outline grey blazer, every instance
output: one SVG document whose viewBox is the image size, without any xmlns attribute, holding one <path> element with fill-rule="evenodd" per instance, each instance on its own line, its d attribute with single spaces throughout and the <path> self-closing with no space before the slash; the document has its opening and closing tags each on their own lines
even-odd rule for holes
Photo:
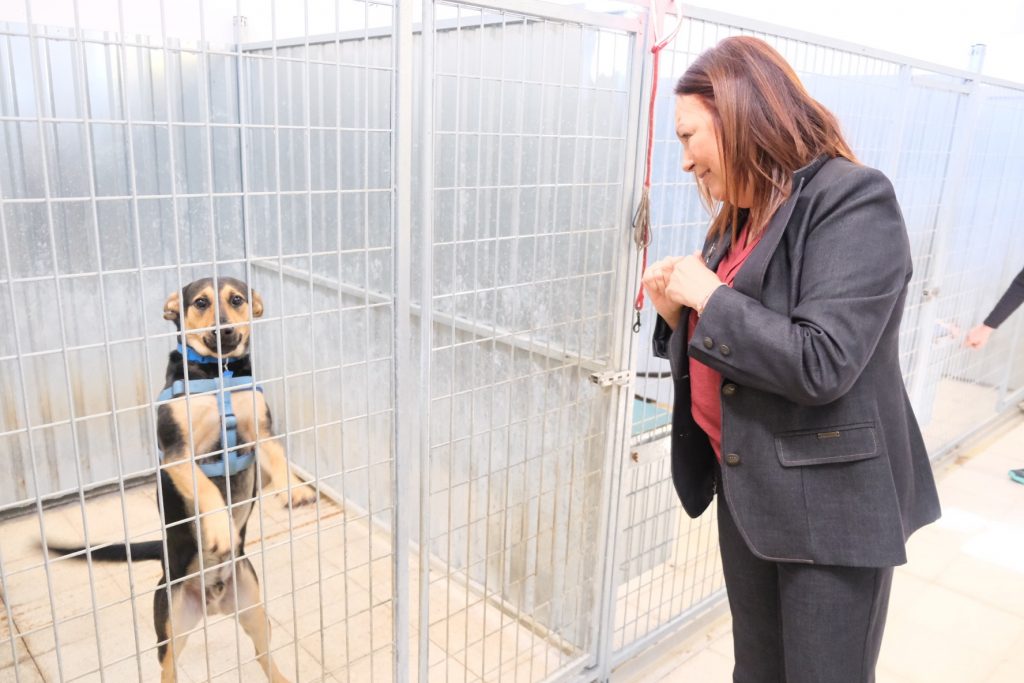
<svg viewBox="0 0 1024 683">
<path fill-rule="evenodd" d="M 709 504 L 715 492 L 714 455 L 707 437 L 691 417 L 688 357 L 694 357 L 722 374 L 722 484 L 737 525 L 754 554 L 768 560 L 870 567 L 893 566 L 906 562 L 905 541 L 914 530 L 940 517 L 940 508 L 929 459 L 906 393 L 899 362 L 899 328 L 912 267 L 907 232 L 891 183 L 881 172 L 840 158 L 822 157 L 794 174 L 792 194 L 777 212 L 731 287 L 714 291 L 688 345 L 686 339 L 686 309 L 674 333 L 659 316 L 654 336 L 654 354 L 670 360 L 675 390 L 671 451 L 673 483 L 687 513 L 696 518 Z M 704 255 L 713 270 L 728 248 L 728 240 L 705 245 Z"/>
</svg>

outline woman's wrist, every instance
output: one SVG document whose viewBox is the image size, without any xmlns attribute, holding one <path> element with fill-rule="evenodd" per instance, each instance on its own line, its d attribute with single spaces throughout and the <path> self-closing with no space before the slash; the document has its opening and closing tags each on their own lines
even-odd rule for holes
<svg viewBox="0 0 1024 683">
<path fill-rule="evenodd" d="M 663 318 L 670 329 L 675 330 L 680 318 L 680 310 L 677 306 L 671 309 L 663 312 L 659 311 L 659 315 Z"/>
<path fill-rule="evenodd" d="M 702 316 L 707 305 L 715 291 L 721 286 L 726 283 L 720 282 L 712 287 L 711 287 L 695 309 L 698 317 Z"/>
</svg>

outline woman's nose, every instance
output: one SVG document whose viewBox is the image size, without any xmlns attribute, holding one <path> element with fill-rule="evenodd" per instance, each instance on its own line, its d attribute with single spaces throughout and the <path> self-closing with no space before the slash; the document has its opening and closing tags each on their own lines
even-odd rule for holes
<svg viewBox="0 0 1024 683">
<path fill-rule="evenodd" d="M 688 173 L 694 171 L 694 162 L 692 158 L 684 151 L 682 157 L 682 170 Z"/>
</svg>

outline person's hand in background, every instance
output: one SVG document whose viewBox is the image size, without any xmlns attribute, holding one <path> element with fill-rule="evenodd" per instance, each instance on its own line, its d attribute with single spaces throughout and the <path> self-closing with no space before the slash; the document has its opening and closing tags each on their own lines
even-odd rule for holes
<svg viewBox="0 0 1024 683">
<path fill-rule="evenodd" d="M 970 330 L 965 340 L 964 345 L 969 348 L 976 349 L 980 349 L 986 345 L 994 329 L 984 324 L 979 324 Z"/>
</svg>

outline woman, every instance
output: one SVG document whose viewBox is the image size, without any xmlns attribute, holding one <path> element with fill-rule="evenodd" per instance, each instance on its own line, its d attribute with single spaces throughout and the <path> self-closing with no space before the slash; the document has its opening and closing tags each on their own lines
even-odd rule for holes
<svg viewBox="0 0 1024 683">
<path fill-rule="evenodd" d="M 654 337 L 655 354 L 670 359 L 675 388 L 672 446 L 672 480 L 687 512 L 696 518 L 717 494 L 720 547 L 733 624 L 736 682 L 843 683 L 874 680 L 894 566 L 906 562 L 905 541 L 913 531 L 939 517 L 939 505 L 928 456 L 906 394 L 898 359 L 899 327 L 911 269 L 908 238 L 892 186 L 880 172 L 858 164 L 833 115 L 808 95 L 791 67 L 768 44 L 750 37 L 731 37 L 701 55 L 676 84 L 676 129 L 683 148 L 683 169 L 693 173 L 713 216 L 703 252 L 659 261 L 645 271 L 643 284 L 659 314 Z"/>
</svg>

